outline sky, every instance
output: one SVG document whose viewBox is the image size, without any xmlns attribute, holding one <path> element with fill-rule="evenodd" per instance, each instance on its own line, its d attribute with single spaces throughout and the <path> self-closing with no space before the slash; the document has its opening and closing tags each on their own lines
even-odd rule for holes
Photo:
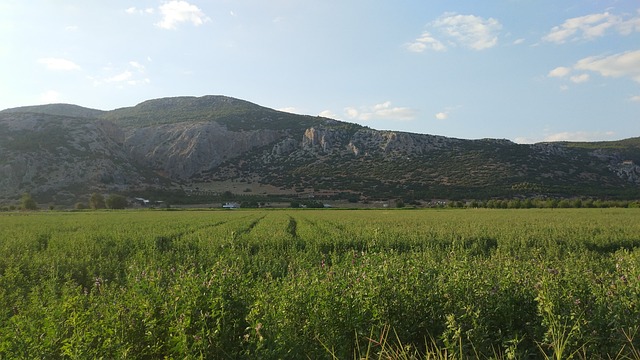
<svg viewBox="0 0 640 360">
<path fill-rule="evenodd" d="M 498 138 L 523 143 L 547 141 L 604 141 L 640 136 L 640 2 L 636 0 L 399 0 L 120 0 L 98 1 L 76 0 L 1 0 L 0 5 L 0 109 L 48 103 L 68 103 L 104 110 L 133 106 L 145 100 L 174 96 L 227 95 L 271 108 L 300 114 L 324 116 L 380 129 L 449 136 L 463 139 Z"/>
</svg>

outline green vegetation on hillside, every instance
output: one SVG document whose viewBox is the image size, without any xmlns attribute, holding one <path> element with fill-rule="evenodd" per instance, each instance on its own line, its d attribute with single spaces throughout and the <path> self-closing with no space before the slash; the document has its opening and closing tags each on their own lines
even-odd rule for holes
<svg viewBox="0 0 640 360">
<path fill-rule="evenodd" d="M 117 109 L 104 114 L 102 118 L 109 120 L 126 127 L 143 127 L 155 125 L 185 122 L 199 122 L 214 121 L 225 126 L 231 131 L 259 130 L 263 129 L 278 130 L 302 130 L 318 124 L 324 123 L 324 119 L 308 116 L 304 116 L 282 112 L 256 105 L 246 101 L 222 96 L 205 96 L 203 97 L 179 97 L 150 100 L 132 107 Z"/>
</svg>

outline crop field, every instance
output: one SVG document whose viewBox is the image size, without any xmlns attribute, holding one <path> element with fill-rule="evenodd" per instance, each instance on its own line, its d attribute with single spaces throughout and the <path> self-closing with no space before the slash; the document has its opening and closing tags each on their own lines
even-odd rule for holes
<svg viewBox="0 0 640 360">
<path fill-rule="evenodd" d="M 239 359 L 352 359 L 356 358 L 479 359 L 640 359 L 640 209 L 404 210 L 269 210 L 199 211 L 125 211 L 0 213 L 0 358 L 33 359 Z"/>
</svg>

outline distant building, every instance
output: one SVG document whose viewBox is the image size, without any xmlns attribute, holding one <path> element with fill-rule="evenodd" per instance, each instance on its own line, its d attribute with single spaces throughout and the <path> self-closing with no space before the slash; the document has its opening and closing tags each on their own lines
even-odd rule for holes
<svg viewBox="0 0 640 360">
<path fill-rule="evenodd" d="M 135 202 L 139 205 L 146 207 L 150 205 L 150 200 L 142 198 L 134 198 Z"/>
</svg>

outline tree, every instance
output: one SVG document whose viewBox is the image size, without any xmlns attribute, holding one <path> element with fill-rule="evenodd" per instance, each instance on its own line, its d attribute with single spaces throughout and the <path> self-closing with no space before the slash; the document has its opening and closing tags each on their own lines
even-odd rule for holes
<svg viewBox="0 0 640 360">
<path fill-rule="evenodd" d="M 24 210 L 37 210 L 37 205 L 35 201 L 31 196 L 30 194 L 25 192 L 22 196 L 21 201 L 21 208 Z"/>
<path fill-rule="evenodd" d="M 100 209 L 104 209 L 105 207 L 105 200 L 102 194 L 97 193 L 93 193 L 90 198 L 89 203 L 90 208 L 94 210 Z"/>
<path fill-rule="evenodd" d="M 123 209 L 127 207 L 128 206 L 128 202 L 126 198 L 124 196 L 115 194 L 110 194 L 106 200 L 106 206 L 110 209 Z"/>
</svg>

